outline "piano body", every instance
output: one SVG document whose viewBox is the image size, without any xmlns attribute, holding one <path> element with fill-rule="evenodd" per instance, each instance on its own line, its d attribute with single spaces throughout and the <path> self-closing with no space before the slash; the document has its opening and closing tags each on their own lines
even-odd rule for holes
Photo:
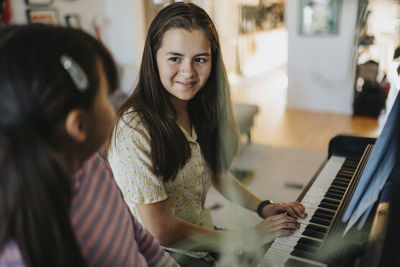
<svg viewBox="0 0 400 267">
<path fill-rule="evenodd" d="M 358 231 L 354 225 L 347 234 L 343 236 L 346 224 L 342 222 L 343 215 L 359 180 L 376 139 L 341 135 L 332 139 L 329 145 L 328 157 L 297 199 L 306 206 L 308 214 L 307 218 L 299 220 L 301 227 L 291 236 L 277 238 L 271 244 L 259 266 L 270 266 L 274 267 L 289 266 L 353 266 L 400 266 L 400 230 L 400 221 L 398 213 L 400 196 L 396 180 L 400 178 L 400 165 L 397 169 L 397 164 L 381 192 L 379 201 L 375 205 L 362 229 Z"/>
</svg>

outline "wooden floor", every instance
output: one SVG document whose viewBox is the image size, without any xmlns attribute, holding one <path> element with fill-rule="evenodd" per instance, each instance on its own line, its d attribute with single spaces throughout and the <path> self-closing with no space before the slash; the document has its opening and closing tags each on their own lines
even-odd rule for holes
<svg viewBox="0 0 400 267">
<path fill-rule="evenodd" d="M 302 148 L 316 150 L 327 151 L 329 140 L 337 134 L 347 134 L 367 136 L 376 136 L 381 126 L 381 124 L 378 119 L 363 117 L 354 117 L 350 115 L 327 113 L 321 113 L 297 110 L 291 110 L 285 109 L 287 81 L 285 68 L 275 70 L 261 78 L 253 78 L 240 83 L 237 83 L 232 86 L 232 98 L 234 102 L 250 103 L 258 105 L 260 110 L 255 119 L 255 125 L 252 131 L 252 142 L 272 146 Z"/>
<path fill-rule="evenodd" d="M 378 120 L 369 118 L 359 117 L 353 117 L 349 115 L 310 112 L 295 110 L 285 110 L 284 114 L 280 118 L 279 122 L 275 125 L 270 125 L 266 114 L 259 114 L 256 123 L 252 137 L 254 142 L 273 146 L 302 148 L 327 151 L 329 140 L 337 134 L 348 134 L 366 136 L 376 136 L 376 131 L 378 128 Z"/>
</svg>

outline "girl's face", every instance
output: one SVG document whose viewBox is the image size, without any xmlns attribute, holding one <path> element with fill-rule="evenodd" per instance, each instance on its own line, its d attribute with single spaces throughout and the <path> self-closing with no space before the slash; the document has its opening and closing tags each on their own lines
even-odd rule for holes
<svg viewBox="0 0 400 267">
<path fill-rule="evenodd" d="M 210 43 L 206 35 L 200 30 L 193 30 L 189 31 L 181 28 L 174 28 L 165 32 L 163 37 L 161 46 L 157 52 L 156 56 L 157 64 L 161 82 L 164 88 L 171 94 L 173 102 L 180 100 L 186 102 L 190 100 L 199 92 L 206 82 L 210 74 L 211 68 L 211 52 Z"/>
</svg>

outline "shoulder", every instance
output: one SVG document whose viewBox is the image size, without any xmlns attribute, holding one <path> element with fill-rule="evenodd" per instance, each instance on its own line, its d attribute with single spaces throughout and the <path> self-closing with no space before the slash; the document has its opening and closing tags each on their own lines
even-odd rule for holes
<svg viewBox="0 0 400 267">
<path fill-rule="evenodd" d="M 121 134 L 123 135 L 132 134 L 132 132 L 139 132 L 148 133 L 147 127 L 145 122 L 141 114 L 137 112 L 132 109 L 128 109 L 121 117 L 118 118 L 116 128 L 116 134 Z"/>
<path fill-rule="evenodd" d="M 96 153 L 90 157 L 88 161 L 86 161 L 83 167 L 83 169 L 84 171 L 89 172 L 95 170 L 100 170 L 103 172 L 107 172 L 111 173 L 110 169 L 106 161 L 97 153 Z"/>
<path fill-rule="evenodd" d="M 124 112 L 124 113 L 120 118 L 118 122 L 120 126 L 127 126 L 131 128 L 139 128 L 142 126 L 144 126 L 144 122 L 142 118 L 141 114 L 136 111 L 132 109 L 128 109 L 128 110 Z"/>
<path fill-rule="evenodd" d="M 115 131 L 114 136 L 116 140 L 123 140 L 127 138 L 130 140 L 135 139 L 139 139 L 139 140 L 143 139 L 150 140 L 150 135 L 146 124 L 141 114 L 131 109 L 129 109 L 118 119 Z"/>
<path fill-rule="evenodd" d="M 82 166 L 80 170 L 76 173 L 74 177 L 77 181 L 78 183 L 82 183 L 84 179 L 85 180 L 92 180 L 101 178 L 103 179 L 107 179 L 112 178 L 112 172 L 107 162 L 97 153 L 96 153 L 90 157 Z"/>
</svg>

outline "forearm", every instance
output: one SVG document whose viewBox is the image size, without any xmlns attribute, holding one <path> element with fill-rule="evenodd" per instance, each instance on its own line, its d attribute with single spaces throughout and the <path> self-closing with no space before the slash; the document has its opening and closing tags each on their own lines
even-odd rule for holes
<svg viewBox="0 0 400 267">
<path fill-rule="evenodd" d="M 205 237 L 208 239 L 212 239 L 215 241 L 218 237 L 218 231 L 199 226 L 185 221 L 179 218 L 175 217 L 170 219 L 159 227 L 152 227 L 153 231 L 153 235 L 158 239 L 163 246 L 170 247 L 176 247 L 185 246 L 184 242 L 185 243 L 196 243 L 196 245 L 200 245 L 200 241 Z"/>
<path fill-rule="evenodd" d="M 241 239 L 241 234 L 238 232 L 213 230 L 192 224 L 178 218 L 176 218 L 168 223 L 163 228 L 155 237 L 159 238 L 160 242 L 163 246 L 198 251 L 221 251 L 232 250 L 226 245 L 229 244 L 228 240 L 234 240 L 234 243 L 239 243 Z"/>
<path fill-rule="evenodd" d="M 232 173 L 227 172 L 218 179 L 213 179 L 213 185 L 224 197 L 230 201 L 240 205 L 249 210 L 256 212 L 258 205 L 262 200 L 251 192 L 231 174 Z"/>
</svg>

